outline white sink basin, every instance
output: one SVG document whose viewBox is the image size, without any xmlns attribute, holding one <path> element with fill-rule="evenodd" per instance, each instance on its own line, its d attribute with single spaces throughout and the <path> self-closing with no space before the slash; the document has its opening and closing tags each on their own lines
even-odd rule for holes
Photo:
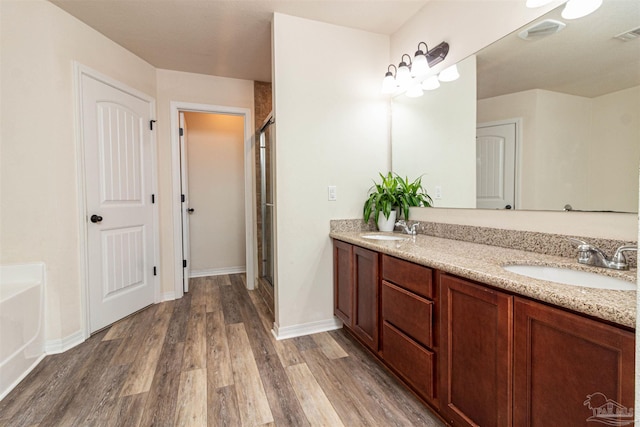
<svg viewBox="0 0 640 427">
<path fill-rule="evenodd" d="M 391 235 L 383 234 L 366 234 L 361 236 L 362 237 L 366 239 L 377 240 L 393 241 L 406 240 L 406 236 Z"/>
<path fill-rule="evenodd" d="M 508 266 L 502 266 L 505 270 L 529 277 L 564 284 L 594 288 L 617 290 L 636 290 L 636 284 L 628 281 L 612 277 L 594 273 L 563 268 L 544 266 L 518 265 L 510 265 Z"/>
</svg>

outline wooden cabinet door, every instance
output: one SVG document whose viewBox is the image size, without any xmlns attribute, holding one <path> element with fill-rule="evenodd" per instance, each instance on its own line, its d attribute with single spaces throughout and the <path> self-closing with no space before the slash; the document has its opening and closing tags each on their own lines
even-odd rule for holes
<svg viewBox="0 0 640 427">
<path fill-rule="evenodd" d="M 379 328 L 378 324 L 379 314 L 379 272 L 378 253 L 361 247 L 353 246 L 353 266 L 354 300 L 353 325 L 352 330 L 366 345 L 374 351 L 378 352 L 379 334 Z"/>
<path fill-rule="evenodd" d="M 516 297 L 515 308 L 514 411 L 514 426 L 572 426 L 605 425 L 609 420 L 623 426 L 622 421 L 634 418 L 597 416 L 599 409 L 623 410 L 634 406 L 634 334 L 610 325 Z"/>
<path fill-rule="evenodd" d="M 503 293 L 477 285 L 465 280 L 444 274 L 440 274 L 441 300 L 441 344 L 439 353 L 441 370 L 439 375 L 441 409 L 447 421 L 453 425 L 482 426 L 510 426 L 512 422 L 512 351 L 513 297 Z"/>
<path fill-rule="evenodd" d="M 353 245 L 335 240 L 334 241 L 334 314 L 344 322 L 347 327 L 352 327 L 352 317 L 354 296 L 353 277 L 353 264 L 352 259 Z"/>
</svg>

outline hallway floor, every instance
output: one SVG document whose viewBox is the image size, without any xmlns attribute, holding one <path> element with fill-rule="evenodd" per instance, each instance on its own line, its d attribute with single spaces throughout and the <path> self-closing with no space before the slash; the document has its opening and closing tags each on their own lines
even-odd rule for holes
<svg viewBox="0 0 640 427">
<path fill-rule="evenodd" d="M 0 425 L 5 426 L 222 426 L 443 426 L 437 419 L 378 364 L 372 357 L 341 330 L 279 341 L 273 337 L 267 308 L 256 292 L 246 290 L 244 274 L 193 279 L 191 292 L 181 299 L 157 304 L 119 322 L 65 353 L 46 357 L 0 404 Z"/>
</svg>

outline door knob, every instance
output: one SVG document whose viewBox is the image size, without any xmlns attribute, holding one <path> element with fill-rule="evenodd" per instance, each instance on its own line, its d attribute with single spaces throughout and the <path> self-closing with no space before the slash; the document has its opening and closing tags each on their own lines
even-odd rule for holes
<svg viewBox="0 0 640 427">
<path fill-rule="evenodd" d="M 510 205 L 507 205 L 506 204 L 505 209 L 509 210 L 512 209 L 512 206 Z"/>
<path fill-rule="evenodd" d="M 191 214 L 192 212 L 193 214 L 194 210 L 193 208 L 189 208 L 188 210 L 187 208 L 187 212 Z"/>
<path fill-rule="evenodd" d="M 98 215 L 95 215 L 95 214 L 90 217 L 90 221 L 93 223 L 98 223 L 102 221 L 103 219 L 103 217 Z"/>
</svg>

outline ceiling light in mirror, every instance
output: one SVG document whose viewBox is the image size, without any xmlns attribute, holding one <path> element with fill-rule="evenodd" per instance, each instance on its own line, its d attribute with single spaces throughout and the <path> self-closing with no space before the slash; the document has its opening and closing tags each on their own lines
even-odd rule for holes
<svg viewBox="0 0 640 427">
<path fill-rule="evenodd" d="M 561 16 L 565 19 L 576 19 L 581 18 L 590 14 L 597 10 L 602 4 L 604 0 L 569 0 L 566 4 L 562 12 Z"/>
<path fill-rule="evenodd" d="M 544 6 L 550 3 L 555 0 L 527 0 L 525 5 L 529 8 L 536 8 Z"/>
<path fill-rule="evenodd" d="M 414 98 L 421 97 L 423 94 L 423 90 L 421 86 L 418 82 L 414 82 L 408 89 L 405 94 L 407 97 Z"/>
<path fill-rule="evenodd" d="M 435 76 L 431 76 L 423 81 L 422 84 L 422 89 L 427 90 L 432 90 L 436 89 L 440 87 L 440 83 L 437 77 Z"/>
<path fill-rule="evenodd" d="M 445 69 L 438 75 L 438 79 L 443 82 L 451 82 L 457 80 L 460 76 L 456 64 L 453 65 Z"/>
</svg>

